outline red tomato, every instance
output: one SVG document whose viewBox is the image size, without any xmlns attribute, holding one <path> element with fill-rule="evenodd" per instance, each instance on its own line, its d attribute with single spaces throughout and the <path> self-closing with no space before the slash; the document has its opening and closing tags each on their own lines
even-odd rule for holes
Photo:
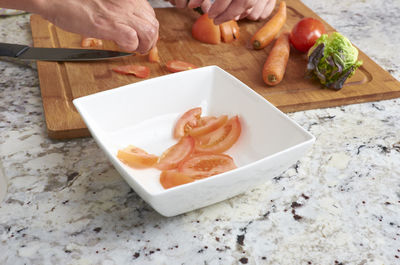
<svg viewBox="0 0 400 265">
<path fill-rule="evenodd" d="M 222 115 L 218 117 L 204 117 L 200 118 L 196 127 L 190 128 L 192 129 L 188 131 L 188 134 L 194 137 L 195 137 L 206 134 L 219 128 L 220 127 L 227 121 L 228 117 L 227 115 Z"/>
<path fill-rule="evenodd" d="M 196 138 L 195 151 L 199 152 L 212 153 L 221 153 L 227 150 L 236 142 L 240 135 L 241 131 L 241 125 L 238 116 L 235 116 L 230 119 L 222 126 L 216 130 L 209 133 Z"/>
<path fill-rule="evenodd" d="M 228 21 L 219 25 L 221 34 L 222 41 L 226 43 L 229 43 L 238 39 L 239 39 L 240 35 L 240 30 L 238 25 L 236 21 L 232 20 Z"/>
<path fill-rule="evenodd" d="M 193 178 L 202 178 L 211 176 L 225 172 L 236 168 L 237 167 L 231 157 L 227 155 L 223 154 L 198 154 L 192 156 L 186 160 L 181 163 L 179 167 L 179 171 L 189 176 L 193 176 Z"/>
<path fill-rule="evenodd" d="M 157 46 L 155 46 L 149 51 L 148 58 L 149 62 L 160 62 L 159 53 L 158 55 L 158 50 Z"/>
<path fill-rule="evenodd" d="M 171 60 L 166 63 L 167 70 L 172 73 L 177 72 L 189 70 L 197 68 L 197 66 L 193 64 L 187 62 L 176 60 Z"/>
<path fill-rule="evenodd" d="M 103 41 L 100 39 L 88 37 L 83 37 L 81 43 L 81 47 L 86 48 L 92 48 L 94 47 L 98 48 L 102 48 L 103 46 Z"/>
<path fill-rule="evenodd" d="M 176 170 L 168 170 L 166 171 L 162 171 L 160 175 L 160 182 L 162 186 L 166 189 L 167 189 L 180 185 L 192 182 L 194 181 L 194 179 L 188 176 L 183 173 L 179 172 Z"/>
<path fill-rule="evenodd" d="M 136 169 L 151 167 L 157 162 L 158 158 L 157 156 L 150 154 L 149 154 L 145 151 L 139 148 L 132 145 L 129 145 L 129 146 L 123 149 L 118 151 L 117 156 L 122 162 L 128 165 L 133 168 L 138 168 Z"/>
<path fill-rule="evenodd" d="M 325 33 L 325 28 L 321 21 L 313 18 L 304 18 L 295 25 L 290 34 L 290 41 L 297 50 L 301 52 L 306 52 L 314 45 L 316 41 L 321 35 Z"/>
<path fill-rule="evenodd" d="M 189 110 L 182 115 L 176 123 L 173 134 L 174 138 L 178 139 L 188 134 L 189 130 L 194 127 L 197 126 L 197 123 L 200 118 L 202 110 L 200 107 L 198 107 Z"/>
<path fill-rule="evenodd" d="M 208 17 L 208 14 L 204 14 L 198 18 L 195 22 L 192 27 L 192 35 L 195 39 L 200 41 L 204 43 L 213 44 L 219 44 L 221 40 L 221 35 L 219 26 L 215 25 L 213 21 L 213 20 Z"/>
<path fill-rule="evenodd" d="M 178 164 L 192 153 L 194 149 L 194 139 L 190 136 L 186 136 L 182 138 L 181 138 L 178 143 L 172 146 L 165 151 L 164 152 L 160 157 L 155 167 L 161 170 L 167 170 L 177 168 Z"/>
<path fill-rule="evenodd" d="M 117 66 L 111 69 L 115 72 L 122 74 L 132 74 L 140 78 L 147 78 L 150 74 L 150 70 L 148 67 L 139 65 L 126 65 L 122 66 Z"/>
</svg>

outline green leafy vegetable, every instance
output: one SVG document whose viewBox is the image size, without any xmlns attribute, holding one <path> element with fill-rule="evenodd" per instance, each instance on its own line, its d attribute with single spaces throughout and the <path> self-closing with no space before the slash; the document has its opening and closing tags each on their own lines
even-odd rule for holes
<svg viewBox="0 0 400 265">
<path fill-rule="evenodd" d="M 340 90 L 347 78 L 353 75 L 355 71 L 362 63 L 362 61 L 357 61 L 358 57 L 358 51 L 346 37 L 337 32 L 335 32 L 329 35 L 323 33 L 310 50 L 308 54 L 308 60 L 306 76 L 308 78 L 313 78 L 319 80 L 322 85 L 331 89 Z"/>
</svg>

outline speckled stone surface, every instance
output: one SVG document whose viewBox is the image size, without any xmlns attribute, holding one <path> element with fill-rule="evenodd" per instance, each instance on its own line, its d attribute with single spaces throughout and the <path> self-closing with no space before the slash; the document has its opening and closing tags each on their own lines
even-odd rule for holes
<svg viewBox="0 0 400 265">
<path fill-rule="evenodd" d="M 8 193 L 0 208 L 0 264 L 320 264 L 400 264 L 400 99 L 292 113 L 288 115 L 316 136 L 315 146 L 303 158 L 281 175 L 246 193 L 218 204 L 172 218 L 163 218 L 137 196 L 114 169 L 91 138 L 62 141 L 51 140 L 47 138 L 36 70 L 0 61 L 0 159 L 9 182 Z M 396 78 L 400 80 L 400 0 L 359 0 L 345 1 L 333 0 L 303 1 L 330 24 L 349 38 L 362 50 Z M 0 18 L 0 42 L 32 43 L 28 14 L 19 16 Z M 164 5 L 159 1 L 150 1 L 155 5 Z"/>
</svg>

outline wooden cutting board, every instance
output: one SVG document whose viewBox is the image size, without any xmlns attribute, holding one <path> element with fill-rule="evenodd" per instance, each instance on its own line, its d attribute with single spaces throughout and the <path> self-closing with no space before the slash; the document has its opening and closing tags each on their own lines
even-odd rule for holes
<svg viewBox="0 0 400 265">
<path fill-rule="evenodd" d="M 274 87 L 269 87 L 264 84 L 261 74 L 261 70 L 272 45 L 270 45 L 263 50 L 256 51 L 249 48 L 249 38 L 266 22 L 239 21 L 241 35 L 239 40 L 230 44 L 211 45 L 198 42 L 191 37 L 191 26 L 199 15 L 191 10 L 181 10 L 173 8 L 156 9 L 156 14 L 160 24 L 160 37 L 158 45 L 161 64 L 148 62 L 146 56 L 132 56 L 110 61 L 84 62 L 76 63 L 37 62 L 41 92 L 49 137 L 58 139 L 80 137 L 90 135 L 84 123 L 72 103 L 72 99 L 143 80 L 132 76 L 121 75 L 113 72 L 111 68 L 118 65 L 133 64 L 147 65 L 151 70 L 151 78 L 167 74 L 165 64 L 168 60 L 175 59 L 186 61 L 199 66 L 217 65 L 242 81 L 284 112 L 290 112 L 386 99 L 400 97 L 400 83 L 387 72 L 380 67 L 361 51 L 359 57 L 364 63 L 340 91 L 322 89 L 318 83 L 304 79 L 304 71 L 307 63 L 306 56 L 292 49 L 284 80 L 278 85 Z M 80 48 L 81 36 L 63 31 L 36 15 L 31 15 L 31 24 L 34 47 L 49 47 Z M 305 17 L 314 17 L 323 21 L 329 33 L 335 30 L 298 0 L 287 0 L 288 16 L 286 24 L 282 30 L 290 31 L 296 22 Z M 119 48 L 112 42 L 105 42 L 105 48 L 115 50 Z"/>
</svg>

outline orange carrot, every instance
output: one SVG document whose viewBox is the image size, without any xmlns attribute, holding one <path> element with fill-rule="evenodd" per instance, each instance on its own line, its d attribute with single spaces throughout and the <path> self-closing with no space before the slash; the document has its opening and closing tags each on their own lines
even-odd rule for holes
<svg viewBox="0 0 400 265">
<path fill-rule="evenodd" d="M 282 81 L 286 68 L 289 56 L 290 50 L 289 36 L 289 32 L 285 32 L 278 38 L 273 47 L 263 67 L 262 75 L 265 83 L 272 86 L 278 84 Z"/>
<path fill-rule="evenodd" d="M 279 6 L 277 13 L 260 28 L 253 36 L 251 40 L 251 43 L 254 49 L 262 49 L 268 45 L 275 37 L 286 22 L 287 13 L 286 6 L 286 2 L 282 1 Z"/>
</svg>

